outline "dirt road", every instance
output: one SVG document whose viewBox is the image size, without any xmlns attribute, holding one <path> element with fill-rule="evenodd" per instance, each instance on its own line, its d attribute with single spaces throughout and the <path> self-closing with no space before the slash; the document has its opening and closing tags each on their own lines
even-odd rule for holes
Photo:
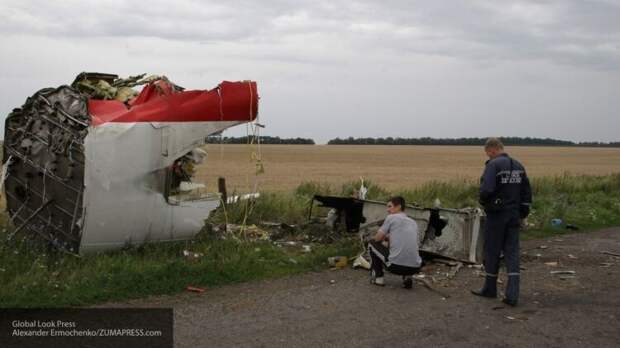
<svg viewBox="0 0 620 348">
<path fill-rule="evenodd" d="M 455 278 L 446 281 L 447 266 L 436 265 L 426 270 L 427 280 L 434 276 L 438 281 L 433 285 L 451 297 L 445 298 L 417 284 L 410 290 L 401 289 L 399 277 L 388 277 L 386 288 L 369 285 L 366 272 L 353 270 L 328 271 L 274 280 L 249 283 L 212 289 L 202 294 L 184 294 L 179 296 L 142 300 L 122 305 L 141 306 L 172 306 L 175 310 L 175 341 L 177 347 L 283 346 L 290 347 L 345 346 L 510 347 L 618 347 L 620 342 L 620 257 L 607 256 L 600 251 L 620 252 L 620 229 L 610 229 L 591 233 L 574 234 L 543 240 L 522 242 L 522 289 L 521 304 L 515 308 L 504 307 L 500 301 L 473 297 L 468 291 L 483 284 L 476 268 L 462 268 Z M 576 272 L 574 278 L 562 279 L 550 271 L 571 270 Z"/>
</svg>

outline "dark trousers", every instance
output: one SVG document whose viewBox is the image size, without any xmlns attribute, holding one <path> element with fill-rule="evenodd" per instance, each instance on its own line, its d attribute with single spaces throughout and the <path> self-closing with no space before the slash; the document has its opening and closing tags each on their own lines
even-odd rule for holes
<svg viewBox="0 0 620 348">
<path fill-rule="evenodd" d="M 497 281 L 499 269 L 500 256 L 503 251 L 508 275 L 508 283 L 506 289 L 506 299 L 517 302 L 519 294 L 520 269 L 519 260 L 519 214 L 518 210 L 506 210 L 508 211 L 488 212 L 487 215 L 484 236 L 484 266 L 486 274 L 485 279 L 485 284 L 482 290 L 486 295 L 496 296 L 497 292 Z"/>
<path fill-rule="evenodd" d="M 376 277 L 382 277 L 384 273 L 383 269 L 384 267 L 391 273 L 403 276 L 410 276 L 419 272 L 421 268 L 415 267 L 411 267 L 389 263 L 389 249 L 379 242 L 373 240 L 369 242 L 369 254 L 371 258 L 371 272 L 373 272 Z"/>
</svg>

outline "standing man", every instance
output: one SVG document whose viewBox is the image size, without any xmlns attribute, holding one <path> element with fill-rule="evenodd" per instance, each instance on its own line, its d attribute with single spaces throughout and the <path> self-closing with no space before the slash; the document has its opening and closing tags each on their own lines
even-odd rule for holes
<svg viewBox="0 0 620 348">
<path fill-rule="evenodd" d="M 496 138 L 489 138 L 485 145 L 485 151 L 489 159 L 486 164 L 481 180 L 480 193 L 480 202 L 484 207 L 486 215 L 486 220 L 484 236 L 484 254 L 485 282 L 483 288 L 478 291 L 471 290 L 474 295 L 493 298 L 497 297 L 497 282 L 499 267 L 500 255 L 503 251 L 506 264 L 508 279 L 504 302 L 512 307 L 518 304 L 520 275 L 519 256 L 519 229 L 521 221 L 527 217 L 532 200 L 530 184 L 523 166 L 517 161 L 504 152 L 503 142 Z"/>
<path fill-rule="evenodd" d="M 369 253 L 371 257 L 371 283 L 381 286 L 384 286 L 383 270 L 384 266 L 390 272 L 394 274 L 401 275 L 403 279 L 403 287 L 411 290 L 413 282 L 412 275 L 418 273 L 422 263 L 418 249 L 418 227 L 415 221 L 407 216 L 404 212 L 405 208 L 405 201 L 403 197 L 398 196 L 390 199 L 387 204 L 387 209 L 388 215 L 383 224 L 374 237 L 369 243 Z"/>
</svg>

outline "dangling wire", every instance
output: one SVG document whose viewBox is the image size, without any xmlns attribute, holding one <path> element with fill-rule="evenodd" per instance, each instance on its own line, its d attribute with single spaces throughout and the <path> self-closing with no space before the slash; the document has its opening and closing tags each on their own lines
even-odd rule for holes
<svg viewBox="0 0 620 348">
<path fill-rule="evenodd" d="M 259 116 L 256 110 L 256 117 L 253 121 L 254 115 L 254 92 L 252 88 L 252 82 L 248 81 L 249 92 L 250 96 L 249 121 L 246 125 L 246 130 L 247 144 L 251 152 L 250 161 L 254 163 L 254 168 L 253 187 L 250 191 L 250 181 L 249 176 L 246 172 L 246 189 L 253 193 L 257 193 L 259 181 L 258 176 L 264 173 L 264 167 L 262 161 L 260 134 L 260 128 L 262 127 L 259 122 Z M 241 229 L 243 232 L 244 238 L 247 239 L 247 234 L 246 223 L 254 208 L 254 204 L 250 204 L 250 197 L 245 200 L 244 209 L 244 216 Z M 255 150 L 250 149 L 254 144 Z"/>
</svg>

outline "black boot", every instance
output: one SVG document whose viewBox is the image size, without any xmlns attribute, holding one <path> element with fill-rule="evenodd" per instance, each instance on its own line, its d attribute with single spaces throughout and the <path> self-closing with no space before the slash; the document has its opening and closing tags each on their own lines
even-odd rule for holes
<svg viewBox="0 0 620 348">
<path fill-rule="evenodd" d="M 497 296 L 497 277 L 489 276 L 487 275 L 485 278 L 485 282 L 483 288 L 480 290 L 471 290 L 471 293 L 478 296 L 492 298 L 496 298 Z"/>
<path fill-rule="evenodd" d="M 505 298 L 503 302 L 507 304 L 512 306 L 516 306 L 518 301 L 519 293 L 520 278 L 518 274 L 510 275 L 509 273 L 508 281 L 505 294 Z"/>
</svg>

